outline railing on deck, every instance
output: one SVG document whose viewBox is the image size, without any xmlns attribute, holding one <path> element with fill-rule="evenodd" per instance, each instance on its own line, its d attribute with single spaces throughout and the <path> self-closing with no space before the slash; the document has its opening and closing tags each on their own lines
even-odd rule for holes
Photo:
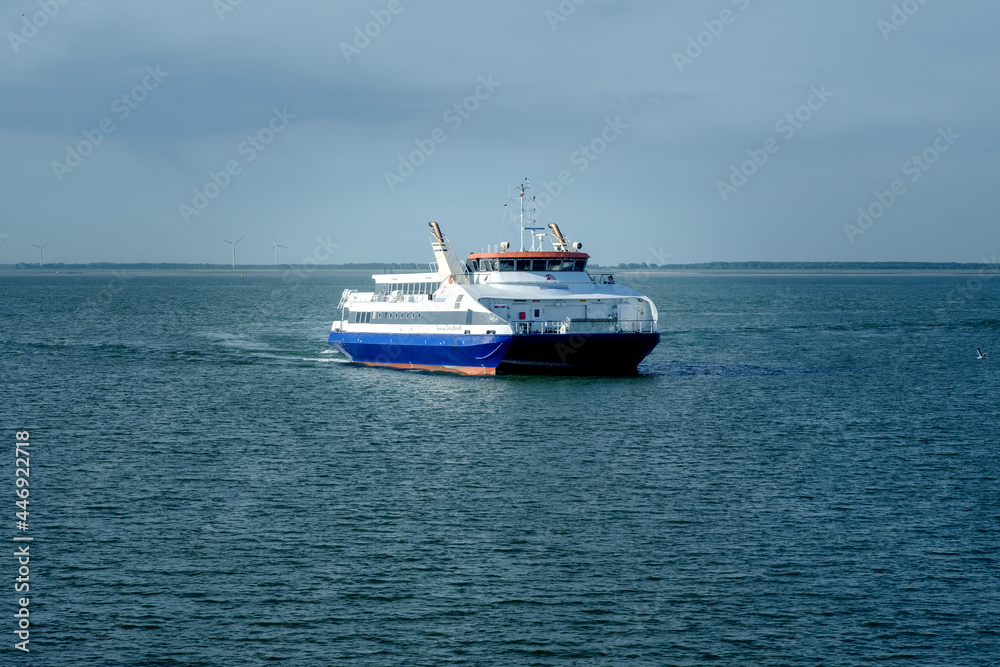
<svg viewBox="0 0 1000 667">
<path fill-rule="evenodd" d="M 511 323 L 515 334 L 555 334 L 618 333 L 653 333 L 658 330 L 655 323 L 650 320 L 579 319 L 568 319 L 559 321 L 517 321 Z"/>
<path fill-rule="evenodd" d="M 371 293 L 354 293 L 354 302 L 359 303 L 420 303 L 428 301 L 433 298 L 433 294 L 429 293 L 419 293 L 399 294 L 392 292 L 375 292 Z M 342 299 L 342 304 L 346 303 L 347 294 Z"/>
</svg>

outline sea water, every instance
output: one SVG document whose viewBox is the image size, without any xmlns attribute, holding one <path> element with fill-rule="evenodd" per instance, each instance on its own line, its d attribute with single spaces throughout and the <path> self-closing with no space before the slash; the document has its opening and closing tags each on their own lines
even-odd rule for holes
<svg viewBox="0 0 1000 667">
<path fill-rule="evenodd" d="M 661 665 L 744 664 L 996 664 L 1000 659 L 1000 495 L 998 441 L 1000 338 L 1000 280 L 991 275 L 905 276 L 616 276 L 650 296 L 658 307 L 663 340 L 632 378 L 470 377 L 356 367 L 328 349 L 326 339 L 342 289 L 368 286 L 368 275 L 313 275 L 284 280 L 275 276 L 17 276 L 0 278 L 0 385 L 7 467 L 0 480 L 9 537 L 31 534 L 30 655 L 16 650 L 17 566 L 12 540 L 4 550 L 0 664 L 92 665 L 407 664 Z M 30 530 L 15 529 L 15 433 L 31 432 Z M 976 347 L 995 354 L 977 361 Z"/>
</svg>

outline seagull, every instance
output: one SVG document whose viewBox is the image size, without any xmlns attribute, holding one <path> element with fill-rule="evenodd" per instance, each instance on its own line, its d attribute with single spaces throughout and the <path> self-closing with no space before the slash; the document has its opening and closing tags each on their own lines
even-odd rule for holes
<svg viewBox="0 0 1000 667">
<path fill-rule="evenodd" d="M 983 353 L 978 347 L 977 349 L 977 359 L 981 360 L 984 359 L 988 356 L 989 352 Z"/>
</svg>

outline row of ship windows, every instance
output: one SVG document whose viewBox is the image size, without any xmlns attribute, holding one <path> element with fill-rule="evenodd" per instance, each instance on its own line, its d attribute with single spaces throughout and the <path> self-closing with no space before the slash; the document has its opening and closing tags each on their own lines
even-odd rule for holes
<svg viewBox="0 0 1000 667">
<path fill-rule="evenodd" d="M 356 312 L 351 313 L 349 321 L 353 323 L 371 323 L 374 314 L 375 320 L 387 319 L 420 319 L 421 313 L 417 312 Z"/>
<path fill-rule="evenodd" d="M 382 292 L 391 292 L 398 291 L 402 294 L 406 295 L 411 294 L 430 294 L 434 292 L 439 285 L 438 283 L 420 282 L 418 283 L 379 283 L 379 290 Z"/>
<path fill-rule="evenodd" d="M 523 259 L 486 258 L 488 259 L 468 260 L 467 266 L 470 271 L 534 271 L 538 272 L 567 271 L 584 271 L 586 266 L 586 259 Z"/>
</svg>

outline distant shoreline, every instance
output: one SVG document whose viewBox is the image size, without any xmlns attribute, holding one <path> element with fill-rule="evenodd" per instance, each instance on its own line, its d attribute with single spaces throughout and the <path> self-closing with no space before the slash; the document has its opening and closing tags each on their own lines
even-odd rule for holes
<svg viewBox="0 0 1000 667">
<path fill-rule="evenodd" d="M 975 270 L 1000 266 L 997 262 L 920 262 L 900 261 L 846 262 L 819 262 L 797 261 L 782 262 L 762 261 L 742 261 L 738 262 L 710 262 L 679 264 L 622 263 L 615 265 L 602 265 L 591 262 L 587 269 L 602 270 L 658 272 L 678 270 L 766 270 Z M 428 263 L 364 262 L 333 264 L 265 264 L 241 265 L 169 262 L 140 262 L 124 263 L 104 262 L 82 263 L 45 263 L 40 266 L 36 263 L 21 262 L 14 264 L 0 264 L 0 270 L 24 271 L 129 270 L 151 269 L 157 270 L 218 271 L 255 271 L 270 272 L 297 268 L 312 271 L 343 271 L 392 270 L 398 272 L 428 271 Z"/>
<path fill-rule="evenodd" d="M 593 274 L 613 274 L 649 277 L 664 276 L 938 276 L 978 274 L 982 276 L 1000 274 L 1000 264 L 990 263 L 878 262 L 713 262 L 693 264 L 679 264 L 649 267 L 637 264 L 610 266 L 591 265 L 587 269 Z M 84 275 L 91 276 L 114 275 L 153 276 L 159 275 L 271 277 L 318 275 L 427 272 L 429 265 L 412 263 L 365 263 L 330 265 L 245 265 L 236 267 L 214 264 L 142 263 L 44 264 L 40 266 L 21 263 L 0 265 L 0 276 L 61 276 Z"/>
</svg>

